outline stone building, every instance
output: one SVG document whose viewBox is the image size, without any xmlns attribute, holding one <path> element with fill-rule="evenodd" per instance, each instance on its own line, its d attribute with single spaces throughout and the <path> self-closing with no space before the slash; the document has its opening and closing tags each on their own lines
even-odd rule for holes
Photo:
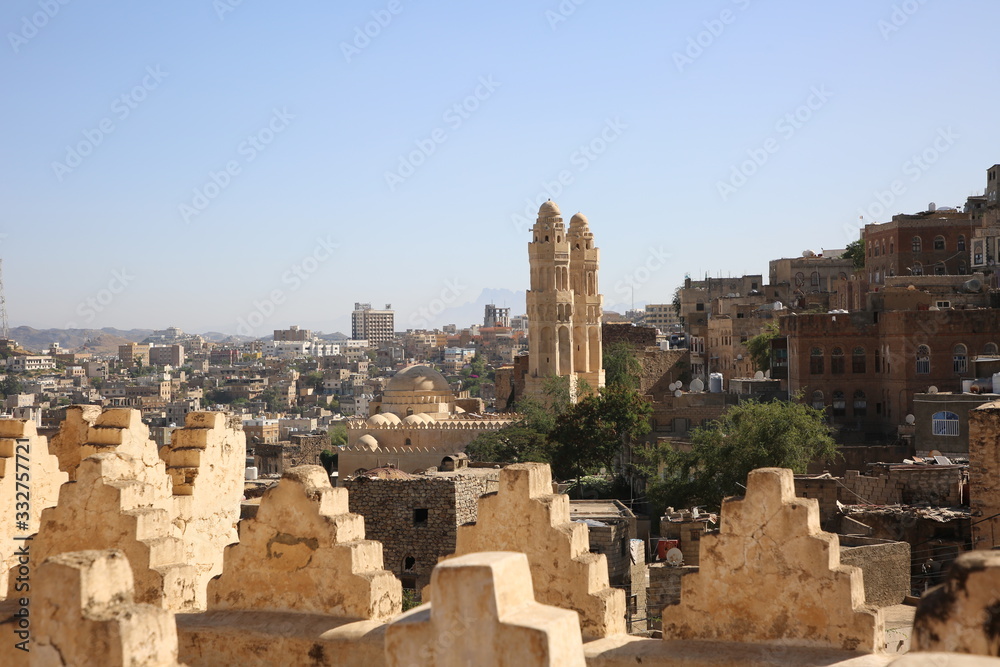
<svg viewBox="0 0 1000 667">
<path fill-rule="evenodd" d="M 455 552 L 457 527 L 476 522 L 479 497 L 497 490 L 499 470 L 464 468 L 454 472 L 432 473 L 418 476 L 406 475 L 407 479 L 382 479 L 361 475 L 343 484 L 349 491 L 349 510 L 364 517 L 366 538 L 382 542 L 385 567 L 400 579 L 404 588 L 419 591 L 429 584 L 431 571 L 441 558 Z"/>
<path fill-rule="evenodd" d="M 573 216 L 567 231 L 558 206 L 550 200 L 542 204 L 528 245 L 530 272 L 530 288 L 527 294 L 529 353 L 529 367 L 526 379 L 526 394 L 540 400 L 545 400 L 544 387 L 545 379 L 554 376 L 569 378 L 570 394 L 575 397 L 577 381 L 584 381 L 593 391 L 604 386 L 601 329 L 603 299 L 598 287 L 599 253 L 586 217 L 579 213 Z"/>
<path fill-rule="evenodd" d="M 960 275 L 969 273 L 969 241 L 973 234 L 973 222 L 969 213 L 952 210 L 937 210 L 932 207 L 927 211 L 911 215 L 903 214 L 895 215 L 890 222 L 878 224 L 867 224 L 862 231 L 866 251 L 865 262 L 866 278 L 872 286 L 884 284 L 887 277 L 928 274 Z"/>
<path fill-rule="evenodd" d="M 882 434 L 892 433 L 914 409 L 914 397 L 934 386 L 938 391 L 961 392 L 963 379 L 971 378 L 971 360 L 975 355 L 996 353 L 1000 337 L 1000 309 L 968 309 L 964 310 L 860 312 L 791 315 L 780 318 L 781 332 L 787 339 L 788 393 L 803 392 L 805 401 L 818 408 L 827 410 L 831 423 L 845 431 Z"/>
<path fill-rule="evenodd" d="M 389 380 L 380 399 L 370 402 L 370 416 L 366 419 L 347 419 L 348 443 L 339 453 L 339 471 L 341 478 L 369 468 L 391 465 L 407 472 L 421 471 L 439 464 L 444 457 L 460 452 L 482 432 L 497 430 L 513 422 L 513 415 L 482 414 L 475 412 L 482 403 L 476 399 L 458 399 L 442 374 L 428 366 L 415 365 L 399 372 Z"/>
</svg>

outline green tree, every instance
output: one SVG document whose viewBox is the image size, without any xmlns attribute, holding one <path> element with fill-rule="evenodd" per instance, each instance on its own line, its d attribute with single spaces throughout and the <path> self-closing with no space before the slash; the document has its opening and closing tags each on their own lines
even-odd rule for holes
<svg viewBox="0 0 1000 667">
<path fill-rule="evenodd" d="M 665 471 L 665 477 L 651 480 L 648 491 L 653 506 L 703 504 L 717 508 L 725 496 L 742 494 L 748 473 L 756 468 L 769 467 L 791 468 L 795 473 L 804 473 L 808 464 L 817 459 L 833 459 L 839 455 L 825 420 L 825 413 L 800 402 L 773 401 L 765 403 L 749 400 L 729 409 L 720 419 L 692 431 L 690 452 L 681 452 L 668 446 L 657 450 L 654 457 Z"/>
<path fill-rule="evenodd" d="M 613 470 L 616 457 L 621 453 L 626 454 L 623 462 L 630 460 L 632 448 L 635 442 L 650 431 L 649 417 L 652 413 L 652 405 L 634 389 L 618 385 L 605 387 L 599 394 L 587 396 L 558 417 L 549 438 L 555 445 L 552 462 L 554 474 L 562 478 L 596 472 L 602 467 L 609 471 Z"/>
<path fill-rule="evenodd" d="M 329 450 L 323 450 L 319 456 L 321 464 L 328 473 L 331 473 L 337 469 L 339 458 L 338 454 Z"/>
<path fill-rule="evenodd" d="M 10 396 L 16 394 L 24 394 L 24 383 L 15 375 L 8 373 L 7 375 L 0 384 L 0 392 L 5 396 Z"/>
<path fill-rule="evenodd" d="M 637 355 L 634 347 L 628 343 L 621 341 L 605 347 L 603 353 L 603 364 L 605 372 L 607 386 L 618 386 L 638 390 L 642 371 L 642 364 Z"/>
<path fill-rule="evenodd" d="M 749 354 L 753 362 L 755 367 L 758 371 L 765 372 L 770 369 L 771 363 L 771 341 L 779 336 L 779 328 L 776 322 L 772 321 L 767 323 L 761 333 L 750 338 L 746 344 Z"/>
<path fill-rule="evenodd" d="M 843 253 L 842 258 L 846 258 L 851 259 L 855 270 L 860 270 L 864 268 L 865 264 L 865 242 L 863 238 L 860 238 L 848 244 L 845 252 Z"/>
<path fill-rule="evenodd" d="M 329 429 L 329 435 L 332 445 L 336 447 L 345 446 L 348 440 L 346 425 L 341 423 L 335 425 Z"/>
</svg>

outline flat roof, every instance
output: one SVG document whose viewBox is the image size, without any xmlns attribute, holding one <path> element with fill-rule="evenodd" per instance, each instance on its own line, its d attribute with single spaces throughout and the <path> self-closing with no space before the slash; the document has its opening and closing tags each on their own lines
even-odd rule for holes
<svg viewBox="0 0 1000 667">
<path fill-rule="evenodd" d="M 597 519 L 606 518 L 634 518 L 634 514 L 617 499 L 599 500 L 576 500 L 570 499 L 570 515 L 571 519 L 593 518 Z"/>
</svg>

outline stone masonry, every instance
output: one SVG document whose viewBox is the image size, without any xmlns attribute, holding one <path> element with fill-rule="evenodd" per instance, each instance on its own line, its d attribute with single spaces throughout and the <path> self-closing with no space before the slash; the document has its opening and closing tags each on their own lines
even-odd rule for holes
<svg viewBox="0 0 1000 667">
<path fill-rule="evenodd" d="M 347 482 L 350 511 L 365 517 L 366 538 L 380 541 L 383 545 L 386 568 L 402 580 L 406 587 L 420 591 L 430 583 L 431 571 L 441 558 L 455 552 L 458 526 L 476 522 L 479 498 L 497 488 L 496 476 L 470 475 L 456 475 L 402 480 L 372 479 L 363 476 Z"/>
<path fill-rule="evenodd" d="M 972 537 L 974 549 L 990 549 L 1000 543 L 1000 502 L 1000 402 L 991 402 L 969 411 L 969 486 L 970 506 L 973 518 Z"/>
<path fill-rule="evenodd" d="M 885 623 L 879 611 L 866 606 L 860 569 L 840 565 L 838 537 L 820 530 L 817 500 L 795 498 L 792 472 L 786 469 L 766 468 L 752 471 L 748 478 L 746 496 L 727 499 L 723 504 L 720 533 L 703 536 L 699 572 L 683 578 L 681 603 L 664 611 L 663 638 L 718 640 L 836 648 L 872 652 L 881 649 Z M 734 579 L 742 583 L 737 587 L 726 583 Z"/>
</svg>

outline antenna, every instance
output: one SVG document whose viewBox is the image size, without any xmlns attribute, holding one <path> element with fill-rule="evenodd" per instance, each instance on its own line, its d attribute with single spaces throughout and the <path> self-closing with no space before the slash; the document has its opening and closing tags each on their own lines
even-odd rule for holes
<svg viewBox="0 0 1000 667">
<path fill-rule="evenodd" d="M 5 298 L 5 292 L 3 284 L 2 271 L 2 258 L 0 258 L 0 326 L 2 326 L 2 339 L 8 339 L 8 321 Z"/>
</svg>

